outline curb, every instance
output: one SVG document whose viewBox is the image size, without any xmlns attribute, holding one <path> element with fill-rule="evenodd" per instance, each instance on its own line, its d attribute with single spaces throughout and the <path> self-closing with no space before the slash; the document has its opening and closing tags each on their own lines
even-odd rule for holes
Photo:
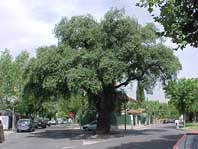
<svg viewBox="0 0 198 149">
<path fill-rule="evenodd" d="M 4 131 L 4 135 L 7 136 L 15 132 L 11 131 Z"/>
<path fill-rule="evenodd" d="M 148 125 L 143 125 L 139 127 L 133 128 L 131 129 L 136 130 L 141 130 L 148 129 L 152 128 L 156 126 L 160 126 L 162 124 L 152 124 Z"/>
</svg>

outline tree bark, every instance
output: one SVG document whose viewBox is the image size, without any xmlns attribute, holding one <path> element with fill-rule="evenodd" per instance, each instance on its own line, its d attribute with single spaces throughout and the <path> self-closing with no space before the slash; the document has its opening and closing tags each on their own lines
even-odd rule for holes
<svg viewBox="0 0 198 149">
<path fill-rule="evenodd" d="M 110 132 L 111 120 L 111 115 L 114 108 L 114 104 L 113 101 L 116 97 L 115 95 L 115 91 L 113 87 L 111 86 L 106 86 L 108 87 L 103 87 L 103 90 L 100 96 L 100 99 L 97 107 L 98 113 L 98 120 L 96 133 L 100 135 L 107 134 L 111 133 Z"/>
</svg>

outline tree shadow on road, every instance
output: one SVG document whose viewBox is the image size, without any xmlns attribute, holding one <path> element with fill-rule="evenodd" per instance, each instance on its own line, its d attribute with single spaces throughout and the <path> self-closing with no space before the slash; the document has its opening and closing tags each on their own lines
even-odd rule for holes
<svg viewBox="0 0 198 149">
<path fill-rule="evenodd" d="M 66 130 L 46 130 L 42 132 L 37 132 L 33 133 L 27 137 L 33 138 L 32 137 L 42 138 L 55 139 L 66 139 L 77 140 L 84 139 L 88 136 L 91 136 L 95 134 L 92 132 L 85 132 L 81 130 L 68 129 Z"/>
<path fill-rule="evenodd" d="M 172 148 L 177 141 L 178 139 L 182 137 L 182 134 L 178 135 L 173 135 L 163 136 L 162 138 L 156 139 L 152 139 L 151 137 L 151 140 L 144 140 L 144 142 L 136 142 L 124 143 L 118 146 L 115 146 L 107 148 L 108 149 L 172 149 Z"/>
<path fill-rule="evenodd" d="M 39 138 L 56 139 L 54 140 L 61 139 L 79 140 L 105 139 L 119 138 L 123 137 L 132 136 L 140 136 L 151 135 L 151 137 L 153 133 L 165 133 L 169 130 L 165 129 L 153 128 L 152 129 L 138 130 L 126 130 L 128 131 L 122 130 L 113 131 L 108 135 L 98 136 L 94 133 L 96 132 L 89 131 L 85 131 L 78 129 L 46 129 L 45 131 L 33 133 L 27 136 L 30 138 L 36 137 Z"/>
<path fill-rule="evenodd" d="M 113 131 L 109 134 L 108 135 L 104 135 L 100 136 L 96 135 L 96 133 L 91 131 L 85 131 L 77 129 L 69 129 L 65 130 L 46 130 L 42 132 L 38 132 L 32 133 L 26 137 L 31 138 L 40 138 L 57 139 L 62 139 L 79 140 L 83 140 L 87 139 L 91 140 L 98 139 L 105 139 L 120 138 L 126 136 L 134 136 L 143 135 L 147 135 L 146 131 L 142 131 L 128 130 L 127 131 L 121 130 L 117 131 Z"/>
</svg>

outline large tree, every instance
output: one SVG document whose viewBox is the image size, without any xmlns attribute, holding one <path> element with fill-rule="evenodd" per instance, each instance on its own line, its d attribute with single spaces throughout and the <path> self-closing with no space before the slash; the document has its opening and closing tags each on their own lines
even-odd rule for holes
<svg viewBox="0 0 198 149">
<path fill-rule="evenodd" d="M 88 96 L 89 100 L 93 102 L 97 110 L 98 116 L 97 133 L 102 134 L 110 133 L 110 117 L 115 105 L 115 101 L 118 97 L 117 90 L 129 84 L 135 80 L 143 80 L 146 78 L 155 78 L 155 80 L 166 82 L 165 80 L 172 79 L 180 68 L 180 64 L 177 58 L 173 55 L 173 51 L 162 44 L 157 42 L 158 37 L 154 25 L 148 24 L 143 27 L 134 19 L 124 15 L 123 11 L 113 9 L 105 14 L 104 18 L 99 22 L 93 19 L 93 17 L 89 15 L 85 16 L 75 16 L 70 19 L 64 18 L 55 26 L 55 34 L 59 42 L 57 47 L 46 47 L 42 48 L 44 52 L 41 57 L 37 54 L 36 60 L 37 65 L 32 72 L 32 76 L 35 80 L 32 82 L 40 82 L 42 87 L 49 89 L 53 87 L 53 91 L 61 91 L 62 93 L 71 92 L 77 92 Z"/>
<path fill-rule="evenodd" d="M 152 13 L 154 17 L 155 21 L 159 22 L 164 28 L 164 32 L 161 33 L 167 37 L 171 37 L 173 41 L 179 45 L 179 47 L 183 48 L 188 44 L 189 44 L 194 47 L 198 47 L 198 1 L 196 0 L 140 0 L 140 3 L 138 3 L 139 6 L 146 7 L 150 13 Z M 160 10 L 160 14 L 156 16 L 153 12 L 156 8 Z"/>
</svg>

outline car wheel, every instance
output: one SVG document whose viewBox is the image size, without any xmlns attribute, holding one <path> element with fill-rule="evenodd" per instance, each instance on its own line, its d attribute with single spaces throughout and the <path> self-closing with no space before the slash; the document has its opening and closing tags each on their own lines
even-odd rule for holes
<svg viewBox="0 0 198 149">
<path fill-rule="evenodd" d="M 22 132 L 19 128 L 18 131 L 19 133 Z"/>
</svg>

